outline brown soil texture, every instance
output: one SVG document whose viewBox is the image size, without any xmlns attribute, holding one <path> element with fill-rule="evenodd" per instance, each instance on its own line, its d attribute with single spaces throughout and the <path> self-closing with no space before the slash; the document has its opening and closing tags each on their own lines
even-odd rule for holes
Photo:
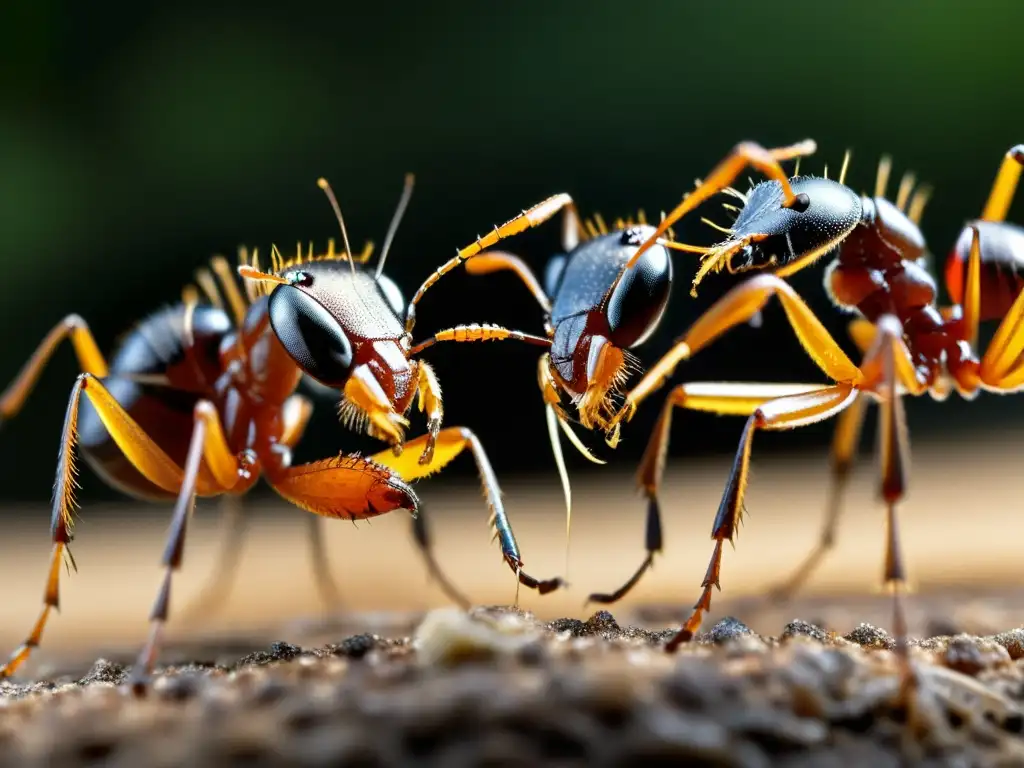
<svg viewBox="0 0 1024 768">
<path fill-rule="evenodd" d="M 252 640 L 222 638 L 169 647 L 149 695 L 138 700 L 123 684 L 133 653 L 110 654 L 87 670 L 63 670 L 34 683 L 0 683 L 0 766 L 413 765 L 475 766 L 602 765 L 782 766 L 1017 765 L 1024 763 L 1024 629 L 990 636 L 946 635 L 912 643 L 914 686 L 904 690 L 891 636 L 867 623 L 844 635 L 800 621 L 789 622 L 774 637 L 760 636 L 734 618 L 723 618 L 674 656 L 660 647 L 671 632 L 620 624 L 611 613 L 545 622 L 514 608 L 481 608 L 469 613 L 439 608 L 402 631 L 342 635 L 340 624 L 306 628 L 308 638 L 336 635 L 336 642 L 301 646 L 279 641 L 255 650 Z"/>
</svg>

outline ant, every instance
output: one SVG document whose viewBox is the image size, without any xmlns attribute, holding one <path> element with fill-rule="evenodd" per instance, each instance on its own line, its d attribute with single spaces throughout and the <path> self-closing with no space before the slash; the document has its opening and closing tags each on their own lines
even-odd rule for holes
<svg viewBox="0 0 1024 768">
<path fill-rule="evenodd" d="M 28 637 L 0 670 L 0 678 L 12 675 L 39 645 L 51 610 L 58 606 L 61 560 L 75 566 L 70 551 L 75 507 L 76 447 L 103 480 L 121 491 L 143 498 L 177 499 L 162 561 L 165 573 L 150 615 L 151 631 L 128 681 L 137 695 L 147 690 L 169 611 L 172 576 L 181 567 L 187 524 L 197 496 L 241 496 L 262 477 L 287 501 L 318 516 L 355 520 L 403 509 L 412 513 L 414 537 L 431 573 L 455 602 L 470 605 L 448 582 L 434 558 L 421 504 L 410 483 L 439 471 L 467 448 L 475 458 L 503 557 L 522 584 L 543 594 L 562 586 L 561 578 L 539 581 L 523 571 L 518 546 L 505 513 L 497 480 L 478 437 L 466 427 L 441 428 L 443 415 L 439 384 L 431 366 L 415 357 L 419 350 L 401 324 L 405 309 L 399 287 L 382 273 L 388 251 L 412 192 L 413 177 L 409 174 L 374 272 L 352 253 L 340 208 L 326 180 L 319 179 L 340 225 L 345 251 L 301 254 L 285 261 L 274 247 L 271 272 L 260 271 L 257 253 L 242 252 L 238 272 L 245 280 L 245 298 L 224 259 L 215 259 L 212 265 L 231 310 L 199 303 L 196 289 L 185 289 L 182 301 L 148 316 L 124 338 L 108 364 L 83 319 L 71 314 L 50 332 L 0 400 L 0 417 L 10 418 L 20 410 L 49 358 L 63 339 L 71 341 L 83 372 L 77 377 L 67 405 L 54 489 L 51 534 L 53 545 L 42 610 Z M 369 457 L 345 454 L 295 466 L 290 457 L 312 414 L 311 401 L 295 392 L 305 375 L 341 393 L 341 422 L 389 443 L 391 448 Z M 427 417 L 427 434 L 406 442 L 407 413 L 415 401 Z M 216 295 L 216 283 L 204 271 L 199 283 L 209 295 Z M 491 334 L 523 340 L 524 334 L 490 326 Z"/>
<path fill-rule="evenodd" d="M 639 371 L 639 364 L 629 350 L 643 344 L 656 330 L 667 307 L 674 272 L 667 248 L 693 249 L 674 243 L 671 229 L 627 268 L 638 247 L 654 234 L 656 228 L 647 224 L 642 210 L 636 219 L 615 219 L 610 231 L 600 214 L 583 222 L 571 197 L 561 192 L 463 250 L 436 271 L 413 298 L 405 329 L 410 332 L 416 319 L 413 309 L 425 290 L 445 274 L 464 262 L 467 273 L 480 275 L 509 270 L 521 280 L 543 310 L 547 350 L 538 361 L 538 381 L 544 400 L 549 438 L 563 487 L 567 512 L 567 537 L 571 519 L 571 492 L 561 447 L 559 429 L 590 462 L 605 464 L 586 447 L 570 426 L 571 418 L 562 403 L 562 395 L 568 395 L 578 415 L 578 423 L 587 430 L 610 429 L 609 420 L 616 410 L 615 399 L 631 371 Z M 484 249 L 562 213 L 561 242 L 564 253 L 553 256 L 546 266 L 543 285 L 520 257 L 506 252 Z M 650 531 L 648 536 L 660 538 L 660 531 Z"/>
<path fill-rule="evenodd" d="M 734 287 L 701 316 L 627 396 L 606 437 L 615 440 L 619 423 L 632 417 L 639 403 L 662 385 L 680 363 L 763 308 L 771 296 L 777 296 L 800 343 L 833 384 L 688 383 L 676 386 L 670 393 L 640 466 L 639 479 L 656 512 L 656 497 L 668 441 L 671 413 L 675 407 L 748 417 L 711 534 L 715 544 L 699 598 L 689 618 L 666 646 L 670 653 L 693 638 L 719 584 L 723 544 L 732 541 L 743 514 L 753 435 L 759 430 L 793 429 L 841 414 L 832 451 L 832 478 L 841 487 L 849 468 L 868 397 L 879 404 L 881 482 L 879 490 L 888 510 L 884 581 L 894 592 L 894 630 L 907 684 L 911 681 L 902 596 L 907 577 L 899 542 L 896 509 L 907 488 L 909 442 L 901 396 L 928 394 L 940 401 L 955 390 L 968 400 L 985 391 L 1009 394 L 1024 386 L 1024 291 L 1017 269 L 1024 256 L 1024 229 L 1004 222 L 1024 164 L 1024 144 L 1007 151 L 980 218 L 966 223 L 946 264 L 946 285 L 955 304 L 938 307 L 936 281 L 926 268 L 928 252 L 918 224 L 929 192 L 922 187 L 911 197 L 915 179 L 905 175 L 895 203 L 885 199 L 889 162 L 880 163 L 874 196 L 859 195 L 843 184 L 849 152 L 838 180 L 785 174 L 779 161 L 813 153 L 813 141 L 771 151 L 750 142 L 739 144 L 662 223 L 632 257 L 639 260 L 666 228 L 716 193 L 725 190 L 748 164 L 770 178 L 751 187 L 726 240 L 704 251 L 693 289 L 705 274 L 724 267 L 732 271 L 774 269 L 774 274 L 759 274 Z M 825 287 L 834 305 L 857 314 L 850 333 L 864 358 L 859 367 L 850 359 L 784 278 L 833 252 L 838 254 L 825 273 Z M 983 355 L 976 350 L 980 321 L 1002 320 Z M 834 521 L 829 519 L 818 548 L 825 551 L 831 543 Z"/>
</svg>

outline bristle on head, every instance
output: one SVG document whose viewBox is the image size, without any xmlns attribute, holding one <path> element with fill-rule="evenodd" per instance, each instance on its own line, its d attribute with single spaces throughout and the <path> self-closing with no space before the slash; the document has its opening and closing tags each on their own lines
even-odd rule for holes
<svg viewBox="0 0 1024 768">
<path fill-rule="evenodd" d="M 617 232 L 640 226 L 647 226 L 648 222 L 644 210 L 640 209 L 635 216 L 618 217 L 613 220 L 611 227 L 608 227 L 602 215 L 595 212 L 592 217 L 582 221 L 583 228 L 590 239 L 613 232 Z M 671 227 L 664 235 L 670 240 L 674 240 L 675 235 Z M 661 217 L 664 218 L 664 212 Z"/>
<path fill-rule="evenodd" d="M 292 258 L 284 258 L 276 246 L 272 246 L 271 253 L 271 272 L 280 275 L 289 270 L 304 264 L 329 261 L 344 262 L 352 260 L 346 250 L 338 250 L 334 238 L 327 240 L 326 249 L 318 252 L 314 250 L 315 246 L 311 241 L 307 243 L 304 250 L 301 242 L 297 243 L 295 254 Z M 361 252 L 354 257 L 354 261 L 361 264 L 368 260 L 374 249 L 374 245 L 371 241 L 367 241 Z"/>
</svg>

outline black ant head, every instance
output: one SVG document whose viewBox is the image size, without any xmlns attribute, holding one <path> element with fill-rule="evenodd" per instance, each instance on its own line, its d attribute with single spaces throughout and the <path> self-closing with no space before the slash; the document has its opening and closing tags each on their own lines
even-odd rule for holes
<svg viewBox="0 0 1024 768">
<path fill-rule="evenodd" d="M 399 288 L 383 274 L 378 277 L 363 268 L 355 269 L 346 260 L 324 259 L 286 266 L 275 276 L 279 282 L 270 293 L 267 309 L 272 330 L 286 352 L 303 373 L 325 386 L 345 393 L 341 413 L 344 421 L 357 428 L 368 426 L 372 435 L 398 441 L 406 423 L 402 415 L 407 409 L 413 395 L 415 370 L 408 356 L 408 339 L 400 320 L 404 308 Z"/>
<path fill-rule="evenodd" d="M 830 179 L 814 177 L 797 177 L 789 181 L 796 199 L 789 207 L 785 206 L 785 194 L 781 184 L 773 180 L 758 183 L 745 196 L 744 205 L 729 231 L 729 238 L 708 252 L 694 281 L 694 289 L 707 272 L 725 267 L 731 272 L 772 268 L 781 276 L 791 275 L 834 249 L 862 221 L 863 211 L 861 197 L 845 185 Z"/>
<path fill-rule="evenodd" d="M 363 269 L 352 273 L 345 262 L 323 261 L 303 264 L 282 271 L 280 276 L 285 282 L 274 287 L 269 298 L 269 315 L 272 328 L 286 350 L 304 372 L 324 385 L 340 389 L 346 383 L 357 356 L 356 351 L 368 340 L 401 338 L 403 334 L 399 318 L 403 308 L 397 286 L 383 275 L 377 280 Z"/>
<path fill-rule="evenodd" d="M 402 195 L 386 236 L 381 256 L 373 272 L 356 266 L 341 211 L 326 179 L 318 179 L 318 185 L 325 192 L 338 221 L 345 247 L 343 256 L 333 254 L 333 244 L 325 257 L 277 264 L 276 287 L 269 299 L 270 324 L 283 347 L 305 373 L 325 385 L 342 390 L 343 398 L 339 412 L 344 423 L 397 445 L 404 441 L 404 428 L 409 424 L 403 415 L 410 407 L 417 391 L 418 365 L 410 359 L 410 339 L 403 326 L 405 310 L 401 291 L 383 272 L 389 248 L 412 192 L 413 176 L 407 173 Z M 370 257 L 366 248 L 361 265 Z"/>
<path fill-rule="evenodd" d="M 625 349 L 637 347 L 649 338 L 659 324 L 667 307 L 673 275 L 672 262 L 666 247 L 656 246 L 647 250 L 635 264 L 625 270 L 608 296 L 604 307 L 610 333 L 609 339 L 615 346 Z M 622 247 L 634 250 L 655 230 L 652 226 L 627 228 L 620 233 L 619 240 Z"/>
<path fill-rule="evenodd" d="M 634 265 L 626 266 L 636 251 L 655 231 L 654 226 L 628 224 L 622 229 L 597 236 L 580 245 L 566 262 L 553 261 L 546 278 L 550 289 L 554 289 L 553 313 L 552 359 L 563 388 L 573 396 L 582 425 L 603 427 L 606 417 L 614 411 L 612 400 L 637 362 L 627 351 L 642 344 L 658 327 L 668 304 L 673 274 L 673 264 L 667 249 L 659 243 L 645 251 Z"/>
</svg>

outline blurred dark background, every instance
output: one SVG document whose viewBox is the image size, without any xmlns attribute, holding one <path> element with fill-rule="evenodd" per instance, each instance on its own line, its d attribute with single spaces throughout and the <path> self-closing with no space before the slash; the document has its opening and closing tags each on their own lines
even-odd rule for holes
<svg viewBox="0 0 1024 768">
<path fill-rule="evenodd" d="M 1024 139 L 1020 85 L 1024 7 L 1016 0 L 975 4 L 943 0 L 929 2 L 556 3 L 280 4 L 270 11 L 228 2 L 117 5 L 21 0 L 3 9 L 0 123 L 0 321 L 5 330 L 0 380 L 8 381 L 54 323 L 73 310 L 86 318 L 105 350 L 138 318 L 177 297 L 195 269 L 216 252 L 233 258 L 240 243 L 262 248 L 337 236 L 335 221 L 315 179 L 330 178 L 357 248 L 368 238 L 380 246 L 406 171 L 417 173 L 417 190 L 391 253 L 388 272 L 409 296 L 428 273 L 476 235 L 556 191 L 572 193 L 585 216 L 597 210 L 607 217 L 669 208 L 740 139 L 778 145 L 813 136 L 820 149 L 804 170 L 838 169 L 847 146 L 855 151 L 847 183 L 869 191 L 881 153 L 895 156 L 893 185 L 907 168 L 937 188 L 923 222 L 940 264 L 966 218 L 979 214 L 1004 151 Z M 501 477 L 540 471 L 553 474 L 536 378 L 536 348 L 509 344 L 439 346 L 430 352 L 445 391 L 448 425 L 465 424 L 479 432 Z M 76 371 L 71 349 L 62 347 L 24 411 L 1 434 L 0 497 L 44 503 L 49 496 L 64 407 Z M 685 366 L 676 379 L 820 380 L 773 305 L 761 329 L 741 328 Z M 435 287 L 420 306 L 417 337 L 455 323 L 491 322 L 540 333 L 542 314 L 513 276 L 469 277 L 458 270 Z M 1017 398 L 982 397 L 975 404 L 915 402 L 908 407 L 914 439 L 1024 422 Z M 698 301 L 687 296 L 695 260 L 676 254 L 677 285 L 662 330 L 638 352 L 649 365 L 729 283 L 724 277 L 707 281 Z M 689 414 L 677 421 L 673 455 L 733 452 L 741 422 Z M 300 461 L 373 444 L 342 431 L 327 400 L 298 453 Z M 793 281 L 846 347 L 845 319 L 826 304 L 819 265 Z M 557 244 L 558 226 L 553 224 L 506 243 L 540 271 Z M 831 429 L 826 425 L 763 438 L 759 450 L 769 452 L 825 445 Z M 659 400 L 636 417 L 611 462 L 630 467 L 640 453 Z M 716 237 L 696 216 L 676 230 L 680 239 L 705 245 Z M 86 471 L 82 499 L 116 498 Z M 465 457 L 450 472 L 468 480 L 474 465 Z M 593 470 L 577 456 L 569 456 L 576 477 Z M 1024 220 L 1019 202 L 1010 217 Z"/>
</svg>

